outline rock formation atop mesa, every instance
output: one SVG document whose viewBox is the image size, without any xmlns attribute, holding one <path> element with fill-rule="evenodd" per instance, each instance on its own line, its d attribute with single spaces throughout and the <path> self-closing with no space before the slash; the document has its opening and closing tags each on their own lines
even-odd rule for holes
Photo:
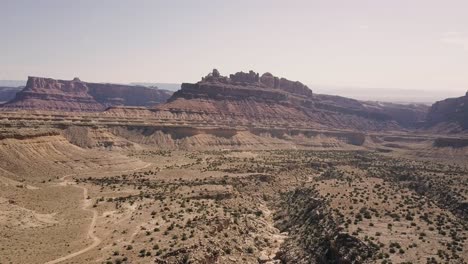
<svg viewBox="0 0 468 264">
<path fill-rule="evenodd" d="M 238 72 L 228 76 L 222 76 L 217 69 L 202 78 L 200 82 L 194 84 L 188 83 L 183 83 L 180 90 L 174 93 L 169 102 L 182 98 L 190 99 L 231 100 L 249 100 L 259 102 L 267 102 L 274 103 L 289 104 L 294 100 L 308 100 L 312 98 L 312 91 L 305 85 L 297 81 L 290 81 L 284 78 L 275 77 L 269 73 L 266 73 L 261 76 L 253 71 L 245 72 Z"/>
<path fill-rule="evenodd" d="M 173 94 L 169 91 L 149 88 L 141 86 L 124 85 L 104 83 L 90 83 L 84 82 L 76 77 L 72 80 L 57 80 L 49 78 L 35 77 L 29 77 L 25 88 L 16 94 L 15 98 L 1 107 L 11 109 L 57 110 L 60 111 L 83 111 L 87 112 L 94 111 L 101 111 L 110 106 L 152 106 L 164 102 Z"/>
<path fill-rule="evenodd" d="M 157 106 L 151 109 L 114 107 L 110 109 L 116 115 L 128 117 L 141 116 L 150 116 L 155 120 L 170 120 L 176 122 L 182 122 L 188 126 L 206 125 L 215 126 L 230 126 L 301 128 L 323 128 L 369 130 L 393 130 L 412 127 L 424 118 L 427 108 L 420 106 L 404 106 L 396 104 L 370 103 L 337 96 L 315 94 L 305 85 L 298 81 L 291 81 L 285 78 L 276 77 L 269 73 L 259 74 L 253 71 L 234 73 L 224 77 L 217 70 L 213 71 L 196 83 L 184 83 L 180 90 L 171 95 L 168 91 L 137 86 L 100 83 L 86 83 L 77 78 L 68 81 L 34 77 L 29 77 L 27 86 L 17 94 L 15 99 L 4 105 L 2 109 L 23 109 L 65 111 L 101 111 L 111 106 L 135 106 L 140 107 Z"/>
<path fill-rule="evenodd" d="M 271 73 L 267 72 L 260 76 L 259 74 L 251 70 L 248 72 L 238 72 L 234 74 L 230 74 L 229 77 L 222 76 L 216 68 L 213 71 L 203 78 L 199 84 L 217 82 L 228 85 L 246 86 L 257 87 L 255 88 L 274 89 L 281 90 L 295 95 L 308 97 L 312 96 L 312 90 L 305 85 L 298 81 L 291 81 L 285 78 L 275 77 Z"/>
<path fill-rule="evenodd" d="M 74 80 L 70 81 L 58 80 L 47 78 L 33 77 L 29 77 L 25 88 L 21 91 L 17 93 L 14 99 L 3 106 L 4 108 L 23 109 L 48 110 L 73 111 L 100 111 L 104 110 L 104 106 L 99 103 L 90 95 L 88 86 L 84 82 Z"/>
<path fill-rule="evenodd" d="M 285 78 L 275 77 L 271 73 L 259 74 L 253 71 L 233 73 L 228 76 L 222 76 L 217 69 L 213 71 L 196 83 L 184 83 L 179 91 L 175 92 L 166 104 L 158 105 L 155 110 L 170 112 L 177 116 L 181 113 L 186 117 L 201 120 L 231 123 L 254 124 L 261 126 L 305 127 L 366 129 L 370 130 L 397 129 L 401 126 L 410 127 L 423 119 L 427 108 L 420 106 L 407 106 L 364 102 L 344 97 L 314 94 L 307 86 L 298 81 L 291 81 Z"/>
<path fill-rule="evenodd" d="M 311 99 L 312 91 L 298 82 L 290 82 L 305 90 L 297 93 L 290 89 L 294 85 L 286 85 L 287 82 L 283 81 L 283 86 L 263 83 L 259 74 L 252 71 L 235 73 L 228 76 L 222 76 L 217 69 L 213 71 L 196 83 L 183 83 L 180 90 L 174 93 L 167 103 L 156 107 L 155 112 L 165 112 L 169 115 L 195 120 L 231 126 L 238 124 L 254 124 L 262 125 L 281 124 L 281 126 L 303 126 L 310 120 L 307 115 L 295 101 L 305 101 Z"/>
</svg>

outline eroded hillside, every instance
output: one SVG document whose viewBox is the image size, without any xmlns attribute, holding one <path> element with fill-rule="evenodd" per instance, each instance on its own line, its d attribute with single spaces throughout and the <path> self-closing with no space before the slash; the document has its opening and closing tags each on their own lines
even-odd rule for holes
<svg viewBox="0 0 468 264">
<path fill-rule="evenodd" d="M 91 144 L 80 147 L 72 144 L 64 135 L 55 133 L 24 135 L 20 138 L 6 138 L 0 141 L 2 158 L 1 171 L 1 245 L 8 245 L 8 250 L 0 251 L 0 258 L 13 263 L 255 263 L 390 263 L 441 263 L 462 263 L 467 261 L 467 239 L 466 204 L 468 193 L 466 165 L 454 164 L 446 160 L 435 162 L 402 157 L 395 145 L 402 141 L 376 137 L 372 146 L 362 146 L 353 150 L 350 145 L 332 145 L 300 150 L 248 150 L 198 151 L 164 150 L 140 143 L 142 148 L 101 148 Z M 380 146 L 392 141 L 394 151 L 384 152 L 375 147 L 378 138 L 383 141 Z"/>
<path fill-rule="evenodd" d="M 225 78 L 215 71 L 195 84 L 186 84 L 165 103 L 153 108 L 143 107 L 113 106 L 103 110 L 105 105 L 120 101 L 90 92 L 91 86 L 78 80 L 69 82 L 41 80 L 34 81 L 34 91 L 23 103 L 41 101 L 60 108 L 64 98 L 69 98 L 67 107 L 79 107 L 80 111 L 58 111 L 3 109 L 0 114 L 0 261 L 8 263 L 325 263 L 467 263 L 468 145 L 464 133 L 442 134 L 418 125 L 426 110 L 423 106 L 365 102 L 334 96 L 316 95 L 303 84 L 268 74 L 237 73 Z"/>
</svg>

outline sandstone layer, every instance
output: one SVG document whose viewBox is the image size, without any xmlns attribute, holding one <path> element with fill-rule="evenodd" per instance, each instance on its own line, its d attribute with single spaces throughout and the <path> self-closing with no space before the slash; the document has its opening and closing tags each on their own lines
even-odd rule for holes
<svg viewBox="0 0 468 264">
<path fill-rule="evenodd" d="M 269 73 L 261 75 L 252 71 L 247 73 L 241 72 L 233 74 L 228 77 L 222 76 L 215 70 L 196 84 L 183 83 L 180 91 L 175 92 L 166 104 L 159 105 L 155 109 L 156 115 L 163 115 L 177 119 L 208 121 L 209 120 L 219 120 L 227 124 L 241 123 L 264 127 L 290 127 L 377 130 L 397 130 L 411 127 L 423 120 L 426 108 L 422 106 L 400 106 L 393 104 L 384 104 L 368 103 L 343 97 L 314 94 L 309 88 L 300 82 L 277 77 Z"/>
<path fill-rule="evenodd" d="M 29 77 L 26 87 L 21 91 L 17 93 L 15 98 L 3 106 L 3 108 L 12 109 L 54 110 L 55 111 L 80 111 L 84 112 L 97 111 L 104 111 L 107 107 L 116 105 L 139 106 L 152 106 L 166 101 L 172 93 L 165 90 L 153 89 L 141 86 L 135 86 L 114 84 L 94 83 L 83 82 L 77 78 L 70 81 L 36 77 Z"/>
<path fill-rule="evenodd" d="M 171 92 L 139 86 L 83 82 L 77 78 L 69 81 L 30 77 L 26 86 L 14 99 L 3 106 L 3 110 L 39 110 L 71 112 L 101 112 L 103 116 L 111 118 L 116 117 L 147 123 L 152 122 L 183 123 L 188 126 L 197 127 L 214 126 L 221 127 L 268 128 L 335 129 L 375 131 L 411 129 L 419 126 L 425 117 L 427 107 L 420 105 L 402 105 L 386 103 L 365 102 L 337 96 L 315 94 L 303 83 L 274 76 L 270 73 L 243 72 L 222 76 L 216 69 L 199 82 L 182 84 L 181 89 L 171 96 Z"/>
</svg>

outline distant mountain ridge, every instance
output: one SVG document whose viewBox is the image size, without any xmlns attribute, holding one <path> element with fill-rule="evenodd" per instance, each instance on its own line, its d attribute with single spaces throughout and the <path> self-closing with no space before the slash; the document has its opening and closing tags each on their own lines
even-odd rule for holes
<svg viewBox="0 0 468 264">
<path fill-rule="evenodd" d="M 388 88 L 368 88 L 349 86 L 335 86 L 310 84 L 308 86 L 318 94 L 322 94 L 333 95 L 355 99 L 363 101 L 386 102 L 403 104 L 422 103 L 429 105 L 446 98 L 457 97 L 460 93 L 455 90 L 445 90 L 447 89 L 431 90 L 405 89 L 399 88 L 392 89 Z M 181 83 L 146 82 L 132 82 L 128 84 L 122 83 L 114 83 L 120 85 L 143 86 L 150 88 L 156 88 L 175 92 L 181 89 Z M 25 86 L 27 81 L 25 80 L 0 80 L 0 87 L 12 87 Z"/>
<path fill-rule="evenodd" d="M 181 88 L 181 84 L 179 83 L 160 83 L 142 82 L 132 82 L 131 85 L 146 86 L 144 87 L 152 88 L 156 87 L 160 89 L 172 91 L 174 92 L 180 89 Z"/>
<path fill-rule="evenodd" d="M 441 130 L 445 130 L 447 132 L 452 132 L 468 131 L 468 90 L 464 96 L 454 98 L 450 98 L 434 103 L 431 107 L 428 112 L 426 121 L 428 126 L 433 127 L 437 127 Z"/>
<path fill-rule="evenodd" d="M 261 75 L 252 71 L 247 73 L 241 72 L 232 74 L 228 77 L 221 75 L 215 70 L 196 84 L 184 83 L 179 91 L 175 92 L 166 104 L 162 104 L 156 107 L 155 111 L 167 111 L 174 115 L 179 114 L 202 120 L 218 120 L 225 123 L 254 124 L 261 126 L 325 128 L 369 130 L 398 130 L 404 127 L 411 127 L 424 120 L 427 106 L 417 105 L 404 106 L 393 104 L 382 104 L 365 102 L 343 97 L 314 94 L 308 87 L 300 82 L 276 77 L 269 73 Z"/>
<path fill-rule="evenodd" d="M 315 85 L 309 85 L 316 93 L 341 96 L 365 101 L 373 101 L 409 104 L 414 103 L 423 103 L 431 106 L 434 102 L 442 100 L 446 98 L 459 96 L 460 91 L 443 89 L 433 90 L 404 89 L 400 88 L 396 88 L 392 89 L 388 88 L 367 88 L 357 87 L 337 86 Z"/>
<path fill-rule="evenodd" d="M 7 102 L 13 99 L 17 93 L 23 89 L 23 87 L 6 87 L 0 86 L 0 103 L 3 102 Z"/>
<path fill-rule="evenodd" d="M 35 77 L 29 77 L 25 88 L 17 93 L 16 92 L 15 98 L 2 106 L 5 109 L 25 109 L 48 110 L 73 111 L 101 111 L 110 106 L 118 106 L 122 105 L 129 106 L 152 106 L 166 101 L 173 92 L 157 89 L 151 89 L 146 87 L 105 83 L 91 83 L 83 82 L 77 78 L 69 81 L 65 80 L 57 80 L 49 78 Z"/>
<path fill-rule="evenodd" d="M 213 124 L 228 127 L 242 126 L 253 127 L 261 127 L 323 129 L 344 129 L 378 131 L 396 131 L 421 128 L 453 132 L 468 131 L 468 94 L 458 98 L 451 98 L 439 101 L 430 107 L 424 104 L 403 104 L 356 100 L 340 96 L 314 93 L 306 84 L 274 76 L 270 73 L 259 74 L 253 71 L 235 73 L 223 77 L 217 70 L 213 71 L 196 83 L 183 83 L 175 93 L 157 87 L 158 83 L 136 83 L 132 85 L 84 82 L 76 78 L 72 80 L 57 80 L 49 78 L 29 77 L 26 87 L 17 93 L 20 88 L 8 87 L 0 87 L 0 98 L 15 98 L 2 105 L 2 109 L 23 109 L 80 112 L 99 112 L 114 107 L 108 110 L 114 114 L 131 117 L 133 114 L 159 120 L 174 120 L 178 122 Z M 166 84 L 174 89 L 179 84 Z M 130 106 L 144 108 L 125 108 Z"/>
</svg>

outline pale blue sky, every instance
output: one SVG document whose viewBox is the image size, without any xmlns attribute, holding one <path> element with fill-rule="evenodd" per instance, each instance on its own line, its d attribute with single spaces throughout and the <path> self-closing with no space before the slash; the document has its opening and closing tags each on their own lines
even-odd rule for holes
<svg viewBox="0 0 468 264">
<path fill-rule="evenodd" d="M 464 93 L 468 88 L 468 0 L 369 0 L 247 1 L 195 0 L 191 1 L 87 0 L 78 1 L 56 0 L 0 0 L 0 79 L 24 79 L 29 75 L 68 79 L 78 76 L 87 81 L 134 82 L 172 82 L 195 81 L 215 67 L 225 74 L 242 70 L 269 71 L 274 74 L 311 84 L 367 87 L 458 90 Z"/>
</svg>

